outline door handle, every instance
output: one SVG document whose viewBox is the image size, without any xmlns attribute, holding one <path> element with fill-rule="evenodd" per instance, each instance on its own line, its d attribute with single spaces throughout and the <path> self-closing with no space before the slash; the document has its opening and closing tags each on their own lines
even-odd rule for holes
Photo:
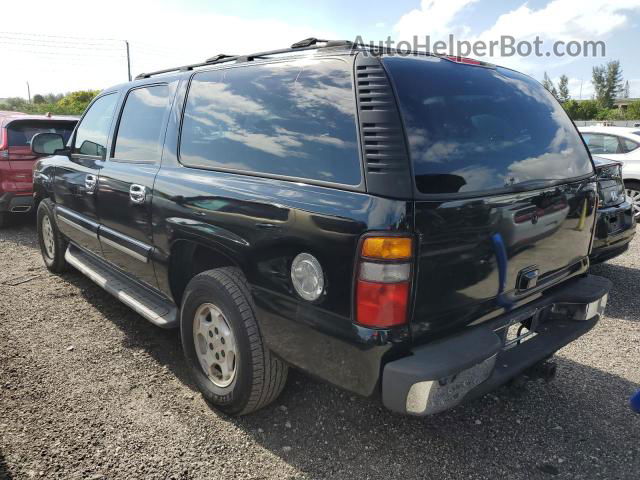
<svg viewBox="0 0 640 480">
<path fill-rule="evenodd" d="M 135 184 L 131 184 L 129 191 L 130 198 L 133 203 L 140 204 L 144 203 L 146 198 L 146 188 L 147 187 Z"/>
<path fill-rule="evenodd" d="M 91 174 L 87 174 L 85 177 L 85 192 L 88 194 L 92 194 L 96 191 L 95 190 L 97 183 L 97 179 L 95 175 Z"/>
</svg>

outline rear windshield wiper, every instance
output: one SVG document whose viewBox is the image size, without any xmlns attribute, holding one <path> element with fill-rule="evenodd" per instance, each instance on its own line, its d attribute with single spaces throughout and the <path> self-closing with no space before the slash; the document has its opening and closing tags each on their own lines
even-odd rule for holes
<svg viewBox="0 0 640 480">
<path fill-rule="evenodd" d="M 553 186 L 558 183 L 561 179 L 535 179 L 521 182 L 514 184 L 509 184 L 504 186 L 512 191 L 517 192 L 542 188 Z"/>
</svg>

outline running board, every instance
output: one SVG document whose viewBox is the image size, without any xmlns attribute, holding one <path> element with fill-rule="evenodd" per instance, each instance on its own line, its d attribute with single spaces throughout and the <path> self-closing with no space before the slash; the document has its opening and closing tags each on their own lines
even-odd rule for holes
<svg viewBox="0 0 640 480">
<path fill-rule="evenodd" d="M 93 255 L 83 251 L 70 244 L 65 254 L 65 258 L 67 262 L 105 290 L 149 321 L 162 328 L 175 328 L 179 327 L 177 308 L 167 300 L 156 294 L 119 272 L 115 270 Z"/>
</svg>

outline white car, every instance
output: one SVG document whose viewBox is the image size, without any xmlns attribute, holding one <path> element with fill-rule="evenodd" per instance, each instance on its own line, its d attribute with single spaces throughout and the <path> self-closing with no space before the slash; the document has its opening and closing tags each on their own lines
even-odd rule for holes
<svg viewBox="0 0 640 480">
<path fill-rule="evenodd" d="M 640 218 L 640 127 L 587 126 L 578 128 L 592 154 L 601 157 L 622 162 L 622 167 L 626 193 L 633 205 L 636 218 Z"/>
</svg>

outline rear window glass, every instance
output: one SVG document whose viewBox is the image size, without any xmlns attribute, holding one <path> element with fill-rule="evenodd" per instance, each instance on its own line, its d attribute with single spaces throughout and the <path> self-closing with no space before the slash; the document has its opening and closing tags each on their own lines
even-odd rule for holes
<svg viewBox="0 0 640 480">
<path fill-rule="evenodd" d="M 258 173 L 279 175 L 353 185 L 358 185 L 361 180 L 355 119 L 355 102 L 349 65 L 341 60 L 325 59 L 287 62 L 198 73 L 193 77 L 189 91 L 183 120 L 180 148 L 180 161 L 189 167 L 220 168 Z"/>
<path fill-rule="evenodd" d="M 574 126 L 557 101 L 536 81 L 524 75 L 502 68 L 488 68 L 464 65 L 431 57 L 402 58 L 389 56 L 384 61 L 395 85 L 407 133 L 417 189 L 426 194 L 475 192 L 493 190 L 504 190 L 519 184 L 543 180 L 558 180 L 582 176 L 593 172 L 589 156 Z"/>
<path fill-rule="evenodd" d="M 66 144 L 75 126 L 75 122 L 34 121 L 14 121 L 8 127 L 8 145 L 11 147 L 29 147 L 33 136 L 39 133 L 57 133 L 63 136 L 64 142 Z"/>
</svg>

